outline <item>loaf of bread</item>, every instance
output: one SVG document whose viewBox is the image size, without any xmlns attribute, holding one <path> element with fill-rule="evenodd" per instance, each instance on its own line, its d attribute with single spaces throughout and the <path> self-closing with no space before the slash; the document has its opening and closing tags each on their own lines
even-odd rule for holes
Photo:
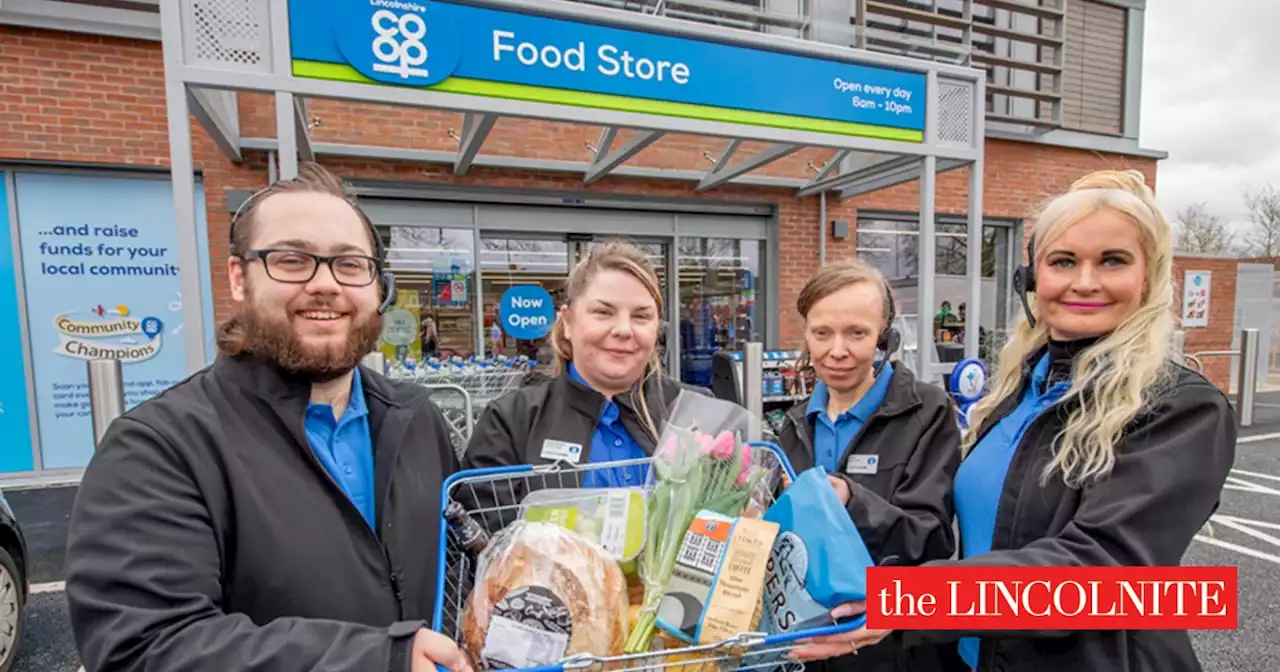
<svg viewBox="0 0 1280 672">
<path fill-rule="evenodd" d="M 499 532 L 478 559 L 474 587 L 465 604 L 462 616 L 463 645 L 472 660 L 483 669 L 523 668 L 554 664 L 567 656 L 586 653 L 601 656 L 621 655 L 627 635 L 629 604 L 626 579 L 616 562 L 607 557 L 600 547 L 559 525 L 521 520 Z"/>
</svg>

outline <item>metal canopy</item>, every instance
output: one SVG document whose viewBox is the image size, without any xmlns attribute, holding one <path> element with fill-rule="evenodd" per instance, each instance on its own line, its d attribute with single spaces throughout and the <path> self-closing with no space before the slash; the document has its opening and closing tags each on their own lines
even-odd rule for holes
<svg viewBox="0 0 1280 672">
<path fill-rule="evenodd" d="M 935 253 L 934 189 L 936 173 L 969 165 L 968 240 L 969 306 L 978 315 L 980 292 L 985 73 L 979 70 L 801 40 L 557 0 L 452 0 L 460 3 L 566 19 L 924 74 L 926 111 L 922 143 L 868 137 L 451 93 L 446 91 L 294 77 L 290 47 L 288 0 L 160 0 L 176 221 L 178 228 L 183 293 L 199 297 L 204 282 L 197 263 L 200 240 L 196 240 L 193 163 L 189 118 L 193 113 L 231 162 L 242 162 L 245 151 L 276 150 L 281 178 L 296 175 L 298 161 L 328 155 L 451 164 L 453 176 L 465 176 L 472 166 L 499 166 L 514 169 L 579 171 L 586 186 L 611 174 L 648 176 L 693 182 L 698 193 L 733 183 L 795 188 L 797 197 L 831 194 L 841 199 L 916 180 L 920 183 L 920 283 L 917 305 L 932 306 L 934 299 Z M 305 101 L 310 97 L 461 112 L 463 120 L 456 153 L 312 142 Z M 484 143 L 500 116 L 557 122 L 596 124 L 604 128 L 591 160 L 579 163 L 482 154 Z M 725 148 L 709 170 L 661 170 L 626 164 L 667 133 L 723 138 Z M 238 129 L 237 91 L 271 93 L 276 99 L 276 138 L 242 138 Z M 830 157 L 813 176 L 779 177 L 752 172 L 784 157 L 812 147 L 830 149 Z M 207 329 L 197 301 L 183 304 L 188 370 L 195 371 L 207 365 Z M 934 363 L 931 320 L 924 309 L 918 317 L 918 372 L 943 373 L 951 367 Z M 743 141 L 769 143 L 754 155 L 733 160 Z M 967 357 L 977 356 L 977 328 L 970 326 L 965 338 Z"/>
</svg>

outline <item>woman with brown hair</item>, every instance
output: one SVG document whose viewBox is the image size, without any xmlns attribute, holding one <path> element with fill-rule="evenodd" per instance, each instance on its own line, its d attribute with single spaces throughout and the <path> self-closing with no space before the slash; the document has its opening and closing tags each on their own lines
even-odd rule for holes
<svg viewBox="0 0 1280 672">
<path fill-rule="evenodd" d="M 595 248 L 570 272 L 566 303 L 559 311 L 550 336 L 555 355 L 552 376 L 532 381 L 490 403 L 477 423 L 462 462 L 463 469 L 559 462 L 575 466 L 647 457 L 654 453 L 662 422 L 684 386 L 663 374 L 656 348 L 662 323 L 663 302 L 657 275 L 643 252 L 628 243 L 613 242 Z M 623 487 L 644 485 L 647 475 L 641 466 L 587 471 L 581 487 Z M 502 505 L 519 503 L 505 500 Z"/>
<path fill-rule="evenodd" d="M 824 265 L 800 291 L 796 307 L 804 322 L 805 342 L 799 368 L 813 371 L 819 380 L 809 398 L 789 410 L 779 432 L 779 442 L 797 473 L 818 465 L 824 468 L 877 565 L 917 565 L 930 560 L 951 558 L 954 551 L 952 481 L 960 461 L 960 433 L 952 401 L 940 386 L 917 380 L 907 367 L 895 368 L 889 360 L 900 339 L 892 327 L 894 312 L 892 294 L 880 271 L 859 259 Z M 922 658 L 931 654 L 926 649 L 908 651 L 891 639 L 863 651 L 847 645 L 841 657 L 824 664 L 829 669 L 872 671 L 907 669 L 910 654 L 910 669 L 937 669 Z"/>
</svg>

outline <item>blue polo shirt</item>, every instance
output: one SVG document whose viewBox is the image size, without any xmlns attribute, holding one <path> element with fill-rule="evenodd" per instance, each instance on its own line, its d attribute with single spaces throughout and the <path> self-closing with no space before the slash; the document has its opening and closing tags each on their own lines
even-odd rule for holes
<svg viewBox="0 0 1280 672">
<path fill-rule="evenodd" d="M 311 403 L 306 412 L 305 427 L 310 445 L 321 463 L 371 527 L 375 526 L 374 471 L 373 449 L 366 402 L 363 390 L 360 369 L 354 369 L 352 387 L 348 404 L 341 417 L 335 420 L 332 405 Z"/>
<path fill-rule="evenodd" d="M 649 457 L 647 453 L 634 441 L 619 418 L 619 407 L 611 400 L 607 400 L 597 422 L 589 453 L 589 463 L 594 464 Z M 643 486 L 647 477 L 647 465 L 633 465 L 626 467 L 587 470 L 583 477 L 582 487 L 634 487 Z M 589 385 L 580 375 L 571 362 L 568 370 L 573 379 L 584 385 Z"/>
<path fill-rule="evenodd" d="M 830 473 L 840 473 L 843 467 L 838 462 L 861 428 L 883 402 L 893 375 L 893 368 L 891 362 L 885 362 L 874 383 L 856 404 L 832 420 L 826 411 L 829 400 L 829 390 L 825 382 L 818 382 L 811 396 L 806 411 L 814 429 L 814 464 L 822 466 Z"/>
<path fill-rule="evenodd" d="M 1050 360 L 1046 353 L 1033 369 L 1031 382 L 1015 410 L 997 422 L 973 448 L 959 467 L 954 483 L 954 497 L 961 541 L 961 557 L 980 555 L 991 550 L 997 511 L 1008 469 L 1018 446 L 1031 423 L 1060 399 L 1069 387 L 1071 381 L 1061 381 L 1045 389 Z M 959 643 L 960 655 L 970 667 L 976 669 L 978 665 L 979 638 L 962 638 Z"/>
</svg>

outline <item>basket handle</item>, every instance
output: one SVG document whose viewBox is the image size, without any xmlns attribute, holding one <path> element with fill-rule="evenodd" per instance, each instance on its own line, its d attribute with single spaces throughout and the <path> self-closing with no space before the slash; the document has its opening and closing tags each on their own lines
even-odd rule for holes
<svg viewBox="0 0 1280 672">
<path fill-rule="evenodd" d="M 865 625 L 866 617 L 864 613 L 848 621 L 818 628 L 788 633 L 783 633 L 767 636 L 762 643 L 765 646 L 774 646 L 792 643 L 801 640 L 805 640 L 817 637 L 849 633 Z"/>
</svg>

